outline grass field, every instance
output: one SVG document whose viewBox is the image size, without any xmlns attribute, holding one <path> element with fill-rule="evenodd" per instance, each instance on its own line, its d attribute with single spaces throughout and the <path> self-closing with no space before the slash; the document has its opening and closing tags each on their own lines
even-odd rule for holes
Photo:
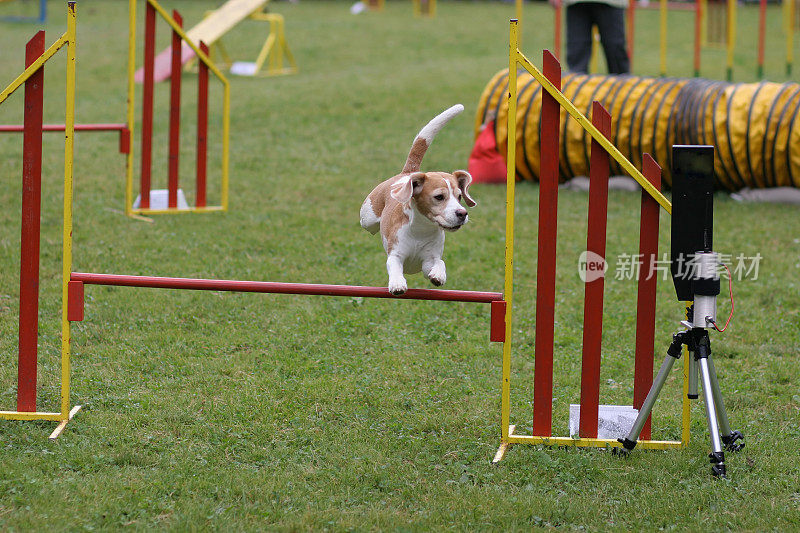
<svg viewBox="0 0 800 533">
<path fill-rule="evenodd" d="M 793 207 L 739 204 L 717 195 L 715 248 L 729 254 L 762 257 L 758 277 L 734 285 L 737 315 L 726 333 L 711 336 L 732 426 L 745 432 L 747 447 L 728 459 L 730 480 L 715 480 L 708 474 L 708 436 L 701 402 L 693 402 L 692 441 L 686 450 L 636 453 L 623 461 L 604 451 L 516 446 L 499 466 L 489 464 L 499 442 L 500 346 L 488 343 L 488 305 L 87 287 L 86 320 L 73 326 L 73 401 L 85 406 L 57 442 L 47 441 L 53 423 L 0 422 L 0 531 L 153 529 L 196 530 L 482 530 L 558 528 L 581 530 L 800 530 L 800 391 L 800 218 Z M 437 112 L 460 101 L 468 110 L 444 129 L 425 158 L 424 169 L 465 168 L 478 96 L 490 77 L 507 64 L 508 3 L 440 2 L 436 20 L 413 19 L 410 2 L 388 2 L 385 12 L 350 16 L 350 2 L 303 1 L 273 6 L 286 17 L 288 41 L 300 67 L 299 75 L 272 79 L 233 79 L 230 213 L 155 217 L 152 223 L 123 217 L 124 161 L 111 134 L 78 134 L 75 164 L 75 271 L 374 285 L 386 284 L 385 259 L 378 239 L 358 227 L 358 207 L 375 183 L 399 171 L 414 135 Z M 78 3 L 78 121 L 124 121 L 127 2 L 108 0 Z M 568 404 L 578 402 L 583 289 L 575 269 L 585 245 L 587 195 L 564 191 L 560 198 L 554 434 L 567 435 Z M 58 409 L 62 138 L 51 134 L 45 140 L 40 343 L 40 408 Z M 15 407 L 20 212 L 20 137 L 0 139 L 0 410 Z M 470 225 L 447 238 L 448 289 L 502 290 L 505 188 L 475 185 Z M 537 186 L 518 185 L 512 422 L 528 433 L 531 423 Z M 607 280 L 601 402 L 631 403 L 635 283 Z M 639 195 L 612 191 L 609 201 L 608 257 L 637 253 Z M 0 85 L 6 86 L 22 69 L 23 46 L 34 30 L 28 25 L 1 24 Z M 552 41 L 551 14 L 543 4 L 525 6 L 524 49 L 536 63 Z M 669 281 L 658 282 L 656 366 L 683 314 Z M 654 438 L 679 438 L 680 379 L 676 369 L 655 409 Z M 658 73 L 656 11 L 640 11 L 635 66 L 642 75 Z M 47 65 L 46 122 L 63 122 L 63 57 Z M 166 164 L 167 84 L 158 87 L 154 175 L 164 185 Z M 256 55 L 264 29 L 249 21 L 225 39 L 230 52 L 248 60 Z M 691 71 L 688 14 L 675 13 L 675 75 Z M 782 40 L 773 11 L 766 74 L 780 82 L 783 71 Z M 182 12 L 189 27 L 218 1 L 166 1 Z M 736 78 L 753 79 L 755 44 L 742 43 L 737 52 Z M 184 141 L 191 144 L 194 76 L 185 78 Z M 64 30 L 62 2 L 50 2 L 48 44 Z M 21 94 L 0 108 L 0 124 L 21 121 Z M 725 52 L 710 49 L 703 58 L 711 76 L 722 77 Z M 214 110 L 212 181 L 218 180 L 219 112 Z M 193 150 L 187 148 L 180 167 L 190 201 Z M 755 35 L 755 7 L 741 12 L 742 35 Z M 661 217 L 661 250 L 668 250 L 669 217 Z M 426 287 L 420 275 L 409 286 Z M 730 308 L 720 297 L 720 316 Z M 160 48 L 168 33 L 159 27 Z"/>
</svg>

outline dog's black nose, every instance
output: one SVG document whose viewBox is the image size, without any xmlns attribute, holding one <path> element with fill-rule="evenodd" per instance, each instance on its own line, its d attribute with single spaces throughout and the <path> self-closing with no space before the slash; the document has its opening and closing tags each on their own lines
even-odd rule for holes
<svg viewBox="0 0 800 533">
<path fill-rule="evenodd" d="M 464 209 L 460 209 L 455 212 L 456 216 L 460 222 L 462 222 L 466 219 L 467 215 L 467 211 Z"/>
</svg>

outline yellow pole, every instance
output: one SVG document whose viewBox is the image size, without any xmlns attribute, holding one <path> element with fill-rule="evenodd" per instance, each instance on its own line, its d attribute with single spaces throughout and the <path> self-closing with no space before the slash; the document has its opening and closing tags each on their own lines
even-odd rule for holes
<svg viewBox="0 0 800 533">
<path fill-rule="evenodd" d="M 737 0 L 727 0 L 727 24 L 726 43 L 727 47 L 726 70 L 726 77 L 727 81 L 732 81 L 733 66 L 734 60 L 734 52 L 736 33 Z"/>
<path fill-rule="evenodd" d="M 70 279 L 72 267 L 72 211 L 75 98 L 76 64 L 76 6 L 74 1 L 70 1 L 68 5 L 67 22 L 67 50 L 66 83 L 64 170 L 63 227 L 62 248 L 62 308 L 61 319 L 62 339 L 61 362 L 61 420 L 69 420 L 70 404 L 70 325 L 67 317 L 68 305 L 68 283 Z"/>
<path fill-rule="evenodd" d="M 67 35 L 65 33 L 55 42 L 40 56 L 29 66 L 8 86 L 0 93 L 0 104 L 4 101 L 29 79 L 33 74 L 67 43 Z"/>
<path fill-rule="evenodd" d="M 517 60 L 542 86 L 543 90 L 548 92 L 572 118 L 576 120 L 579 124 L 593 139 L 599 143 L 602 147 L 631 177 L 635 179 L 648 194 L 652 197 L 670 214 L 672 209 L 671 202 L 657 189 L 642 174 L 581 112 L 560 90 L 556 88 L 526 56 L 518 51 Z"/>
<path fill-rule="evenodd" d="M 690 437 L 691 405 L 688 397 L 689 389 L 689 379 L 690 363 L 689 359 L 693 355 L 685 348 L 683 356 L 684 362 L 683 366 L 682 409 L 681 440 L 682 447 L 687 447 L 689 443 Z"/>
<path fill-rule="evenodd" d="M 126 158 L 126 170 L 125 215 L 132 216 L 133 190 L 134 125 L 135 105 L 135 83 L 134 78 L 135 74 L 136 22 L 136 4 L 137 0 L 129 0 L 129 24 L 128 47 L 128 83 L 127 106 L 127 125 L 130 137 L 129 142 L 129 149 Z"/>
<path fill-rule="evenodd" d="M 221 202 L 222 210 L 227 212 L 228 208 L 229 170 L 229 147 L 230 125 L 230 83 L 226 78 L 222 78 L 224 88 L 223 103 L 223 126 L 222 153 Z"/>
<path fill-rule="evenodd" d="M 516 172 L 515 161 L 517 90 L 518 20 L 510 20 L 510 31 L 509 72 L 507 130 L 507 163 L 506 214 L 504 272 L 504 298 L 506 302 L 505 325 L 505 337 L 503 345 L 502 381 L 501 402 L 501 443 L 508 443 L 509 439 L 510 411 L 510 376 L 511 354 L 511 332 L 513 300 L 513 257 L 514 235 L 515 187 Z"/>
<path fill-rule="evenodd" d="M 660 76 L 665 77 L 667 70 L 666 60 L 667 54 L 667 25 L 668 5 L 667 0 L 660 0 Z"/>
</svg>

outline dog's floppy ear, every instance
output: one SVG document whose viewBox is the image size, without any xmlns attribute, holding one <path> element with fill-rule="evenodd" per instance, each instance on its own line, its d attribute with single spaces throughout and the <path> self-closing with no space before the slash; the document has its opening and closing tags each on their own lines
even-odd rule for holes
<svg viewBox="0 0 800 533">
<path fill-rule="evenodd" d="M 409 202 L 413 195 L 421 190 L 426 176 L 423 172 L 415 172 L 401 179 L 392 186 L 390 193 L 393 198 L 402 204 Z"/>
<path fill-rule="evenodd" d="M 476 203 L 469 194 L 468 191 L 470 185 L 472 181 L 472 177 L 467 171 L 461 170 L 456 170 L 453 174 L 456 178 L 460 189 L 464 198 L 465 202 L 468 207 L 474 207 Z"/>
</svg>

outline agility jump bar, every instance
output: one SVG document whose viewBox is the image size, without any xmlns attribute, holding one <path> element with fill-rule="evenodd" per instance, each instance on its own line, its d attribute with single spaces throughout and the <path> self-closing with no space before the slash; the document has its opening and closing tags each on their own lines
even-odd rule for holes
<svg viewBox="0 0 800 533">
<path fill-rule="evenodd" d="M 304 295 L 362 297 L 373 298 L 461 302 L 470 303 L 491 303 L 490 316 L 490 342 L 506 342 L 506 305 L 502 293 L 492 292 L 433 289 L 409 289 L 402 295 L 392 295 L 385 287 L 254 281 L 211 279 L 162 277 L 72 272 L 67 291 L 67 317 L 70 322 L 84 320 L 84 284 L 128 287 L 260 293 Z"/>
<path fill-rule="evenodd" d="M 490 303 L 503 300 L 502 293 L 491 292 L 433 289 L 408 289 L 406 293 L 396 296 L 390 293 L 386 287 L 338 285 L 257 281 L 162 277 L 73 272 L 70 278 L 72 282 L 80 282 L 90 285 L 122 286 L 129 287 L 173 289 L 261 293 L 381 298 L 462 302 L 475 303 Z"/>
<path fill-rule="evenodd" d="M 74 124 L 74 131 L 95 131 L 100 132 L 119 131 L 119 152 L 126 154 L 130 151 L 130 132 L 126 123 L 91 123 L 89 124 Z M 24 125 L 0 125 L 0 133 L 20 133 L 24 132 Z M 64 132 L 66 128 L 66 124 L 45 124 L 41 127 L 43 132 Z"/>
</svg>

